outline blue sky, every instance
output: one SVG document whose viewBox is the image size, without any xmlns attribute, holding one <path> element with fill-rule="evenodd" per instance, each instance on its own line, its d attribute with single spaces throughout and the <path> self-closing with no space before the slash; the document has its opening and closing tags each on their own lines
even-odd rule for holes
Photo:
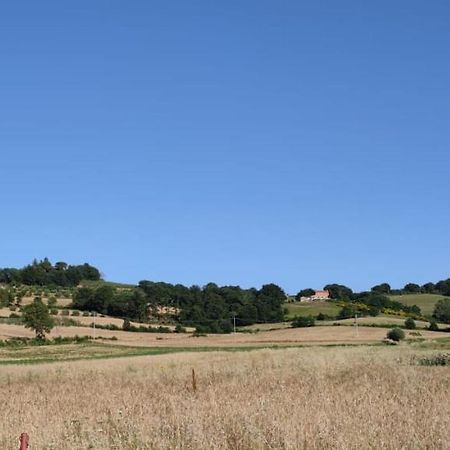
<svg viewBox="0 0 450 450">
<path fill-rule="evenodd" d="M 194 284 L 215 283 L 252 286 L 275 281 L 292 294 L 305 287 L 319 288 L 330 282 L 340 282 L 359 290 L 386 281 L 397 287 L 411 281 L 422 283 L 450 277 L 450 175 L 450 116 L 449 3 L 445 1 L 313 2 L 285 1 L 80 1 L 72 2 L 24 0 L 0 2 L 0 159 L 1 251 L 0 266 L 23 266 L 35 257 L 79 263 L 87 261 L 100 267 L 107 279 L 130 282 L 147 279 Z"/>
</svg>

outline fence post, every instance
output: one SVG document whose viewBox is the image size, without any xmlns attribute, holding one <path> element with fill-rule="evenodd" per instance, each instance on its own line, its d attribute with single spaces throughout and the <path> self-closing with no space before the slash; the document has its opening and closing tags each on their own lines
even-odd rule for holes
<svg viewBox="0 0 450 450">
<path fill-rule="evenodd" d="M 29 438 L 28 434 L 24 432 L 24 433 L 21 434 L 19 439 L 20 443 L 20 450 L 27 450 L 29 446 Z"/>
</svg>

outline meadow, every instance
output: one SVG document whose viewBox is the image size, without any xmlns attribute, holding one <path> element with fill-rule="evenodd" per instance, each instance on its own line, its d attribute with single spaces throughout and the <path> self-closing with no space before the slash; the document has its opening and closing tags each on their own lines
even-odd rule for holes
<svg viewBox="0 0 450 450">
<path fill-rule="evenodd" d="M 393 300 L 400 302 L 408 306 L 416 305 L 420 308 L 423 315 L 430 317 L 433 313 L 434 308 L 437 302 L 441 299 L 446 298 L 444 296 L 436 294 L 407 294 L 403 295 L 388 296 Z"/>
<path fill-rule="evenodd" d="M 297 302 L 287 303 L 284 305 L 287 310 L 286 319 L 292 319 L 297 316 L 316 316 L 320 313 L 332 317 L 336 317 L 341 309 L 342 307 L 332 302 L 326 301 L 317 301 L 313 302 Z"/>
<path fill-rule="evenodd" d="M 126 358 L 18 366 L 3 366 L 0 372 L 0 398 L 2 402 L 0 413 L 0 449 L 16 449 L 18 435 L 25 430 L 30 434 L 32 448 L 36 450 L 65 449 L 114 449 L 118 450 L 157 449 L 249 449 L 449 449 L 450 409 L 450 367 L 419 366 L 416 359 L 437 352 L 417 344 L 395 346 L 325 347 L 252 350 L 248 352 L 233 352 L 183 353 Z"/>
</svg>

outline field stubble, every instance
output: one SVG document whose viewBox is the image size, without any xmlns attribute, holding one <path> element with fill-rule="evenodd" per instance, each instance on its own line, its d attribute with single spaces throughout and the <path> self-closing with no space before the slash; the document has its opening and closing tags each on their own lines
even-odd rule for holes
<svg viewBox="0 0 450 450">
<path fill-rule="evenodd" d="M 415 350 L 407 346 L 393 347 L 315 348 L 264 350 L 242 353 L 192 353 L 20 367 L 16 366 L 4 367 L 0 374 L 1 412 L 0 449 L 15 449 L 18 435 L 24 430 L 30 432 L 33 449 L 236 449 L 422 449 L 449 449 L 448 431 L 450 427 L 450 372 L 448 367 L 424 367 L 410 364 Z M 197 391 L 192 390 L 191 369 L 197 373 Z"/>
</svg>

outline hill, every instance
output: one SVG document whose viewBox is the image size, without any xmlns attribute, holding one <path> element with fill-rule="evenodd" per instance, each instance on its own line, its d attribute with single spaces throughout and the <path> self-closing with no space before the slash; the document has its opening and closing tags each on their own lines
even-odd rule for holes
<svg viewBox="0 0 450 450">
<path fill-rule="evenodd" d="M 396 301 L 408 306 L 416 305 L 420 308 L 423 315 L 428 317 L 432 315 L 434 308 L 436 304 L 439 300 L 447 297 L 437 294 L 406 294 L 402 295 L 393 295 L 389 298 Z"/>
</svg>

